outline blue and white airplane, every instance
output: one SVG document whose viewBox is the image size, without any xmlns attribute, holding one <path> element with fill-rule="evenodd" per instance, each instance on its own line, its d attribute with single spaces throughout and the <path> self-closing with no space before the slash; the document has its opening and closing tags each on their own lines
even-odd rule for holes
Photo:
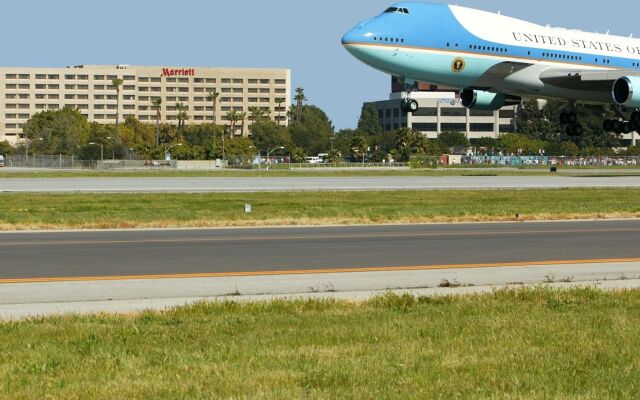
<svg viewBox="0 0 640 400">
<path fill-rule="evenodd" d="M 600 104 L 613 107 L 619 119 L 603 121 L 604 130 L 619 133 L 640 132 L 640 40 L 629 37 L 624 37 L 542 26 L 502 15 L 453 5 L 415 2 L 402 2 L 392 6 L 379 16 L 361 23 L 343 36 L 342 43 L 351 54 L 369 66 L 403 79 L 408 88 L 420 81 L 462 88 L 461 101 L 466 108 L 497 110 L 506 105 L 519 104 L 523 97 L 564 99 L 568 101 L 567 111 L 559 116 L 568 134 L 577 136 L 584 133 L 575 113 L 575 103 Z M 414 112 L 419 109 L 409 90 L 401 106 L 405 112 Z"/>
</svg>

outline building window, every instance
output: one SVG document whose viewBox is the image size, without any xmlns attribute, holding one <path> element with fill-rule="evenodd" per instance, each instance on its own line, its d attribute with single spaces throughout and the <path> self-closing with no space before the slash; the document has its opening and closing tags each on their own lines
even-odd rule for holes
<svg viewBox="0 0 640 400">
<path fill-rule="evenodd" d="M 421 116 L 436 117 L 437 115 L 437 108 L 435 107 L 420 107 L 417 112 L 413 113 L 413 116 L 417 117 Z"/>
<path fill-rule="evenodd" d="M 502 118 L 513 118 L 515 117 L 515 113 L 514 110 L 500 110 L 499 113 L 499 117 Z"/>
<path fill-rule="evenodd" d="M 470 116 L 477 117 L 493 117 L 494 115 L 494 111 L 490 110 L 486 110 L 470 109 Z"/>
<path fill-rule="evenodd" d="M 435 123 L 413 123 L 412 126 L 413 129 L 423 132 L 436 132 L 437 130 L 437 124 Z"/>
<path fill-rule="evenodd" d="M 442 123 L 441 126 L 441 130 L 444 131 L 456 131 L 465 132 L 466 130 L 466 124 L 464 123 Z"/>
<path fill-rule="evenodd" d="M 493 132 L 494 130 L 494 124 L 488 123 L 471 123 L 470 126 L 470 131 L 475 132 Z"/>
<path fill-rule="evenodd" d="M 445 107 L 447 108 L 441 108 L 441 116 L 461 117 L 465 117 L 466 115 L 466 108 L 457 107 L 455 108 Z"/>
</svg>

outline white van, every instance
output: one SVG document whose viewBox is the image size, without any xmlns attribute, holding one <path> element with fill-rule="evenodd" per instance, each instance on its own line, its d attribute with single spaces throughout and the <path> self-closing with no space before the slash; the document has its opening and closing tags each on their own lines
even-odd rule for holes
<svg viewBox="0 0 640 400">
<path fill-rule="evenodd" d="M 322 162 L 323 161 L 319 158 L 321 157 L 305 157 L 305 162 L 311 164 L 318 164 Z"/>
<path fill-rule="evenodd" d="M 0 155 L 0 167 L 5 167 L 5 159 L 3 155 Z"/>
</svg>

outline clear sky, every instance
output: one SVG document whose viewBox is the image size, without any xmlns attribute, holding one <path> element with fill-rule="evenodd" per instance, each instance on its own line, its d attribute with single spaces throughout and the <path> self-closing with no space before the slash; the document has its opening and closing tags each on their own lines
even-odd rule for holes
<svg viewBox="0 0 640 400">
<path fill-rule="evenodd" d="M 112 0 L 105 2 L 86 0 L 21 0 L 3 3 L 2 10 L 4 17 L 0 29 L 2 40 L 1 64 L 5 66 L 61 66 L 81 64 L 108 64 L 255 67 L 284 67 L 292 69 L 293 87 L 303 86 L 309 101 L 325 110 L 337 128 L 355 127 L 362 102 L 387 98 L 391 79 L 352 58 L 341 46 L 340 37 L 358 22 L 381 13 L 393 0 L 234 0 L 226 2 L 215 0 Z M 635 32 L 635 36 L 640 37 L 637 15 L 638 6 L 635 0 L 615 0 L 591 2 L 572 0 L 546 0 L 524 1 L 502 0 L 460 0 L 456 4 L 493 11 L 543 24 L 625 35 Z"/>
</svg>

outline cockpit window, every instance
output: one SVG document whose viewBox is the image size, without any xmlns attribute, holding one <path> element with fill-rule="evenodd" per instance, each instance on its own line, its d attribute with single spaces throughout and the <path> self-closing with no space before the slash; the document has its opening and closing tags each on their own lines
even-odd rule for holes
<svg viewBox="0 0 640 400">
<path fill-rule="evenodd" d="M 384 12 L 387 13 L 398 13 L 409 14 L 409 10 L 406 8 L 390 7 Z"/>
</svg>

